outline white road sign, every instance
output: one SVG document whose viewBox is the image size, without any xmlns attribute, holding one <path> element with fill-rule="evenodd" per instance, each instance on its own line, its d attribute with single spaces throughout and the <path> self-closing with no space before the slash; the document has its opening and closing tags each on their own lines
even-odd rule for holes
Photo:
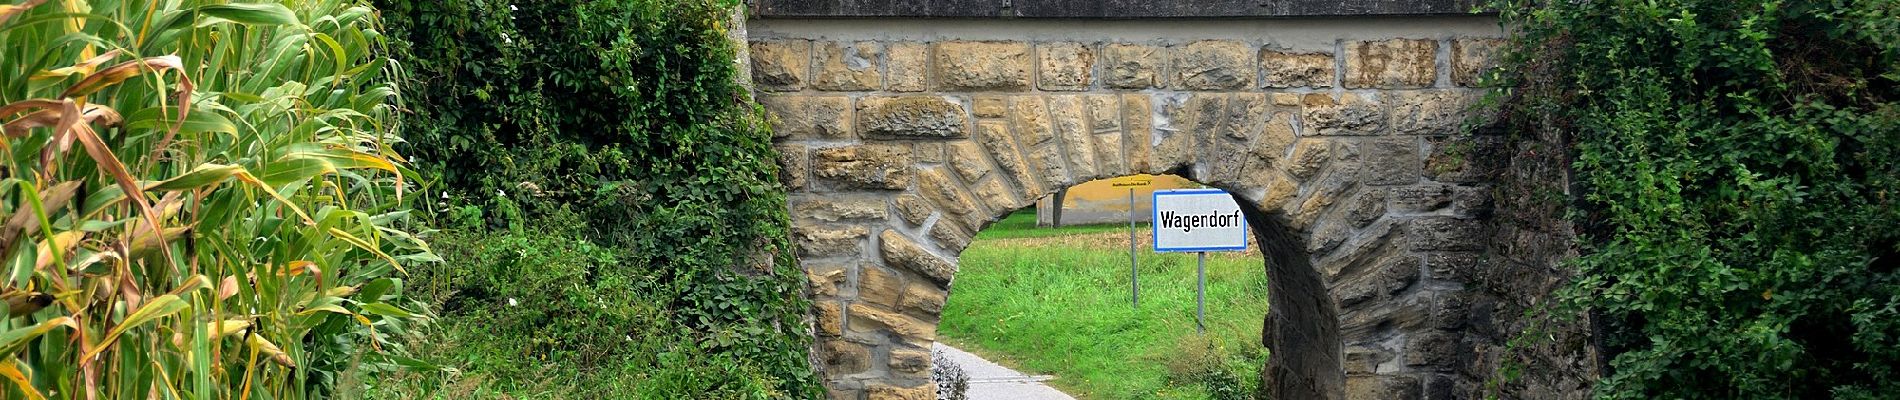
<svg viewBox="0 0 1900 400">
<path fill-rule="evenodd" d="M 1238 204 L 1224 191 L 1215 189 L 1157 190 L 1153 195 L 1153 211 L 1154 247 L 1156 252 L 1245 251 L 1248 226 Z"/>
</svg>

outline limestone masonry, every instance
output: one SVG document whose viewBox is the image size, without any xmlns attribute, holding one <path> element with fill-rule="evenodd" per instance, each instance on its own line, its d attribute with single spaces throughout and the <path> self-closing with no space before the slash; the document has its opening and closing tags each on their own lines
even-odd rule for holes
<svg viewBox="0 0 1900 400">
<path fill-rule="evenodd" d="M 1065 186 L 1122 175 L 1174 173 L 1239 195 L 1268 258 L 1272 303 L 1262 340 L 1275 354 L 1267 372 L 1272 391 L 1282 399 L 1472 399 L 1503 345 L 1484 294 L 1468 290 L 1486 233 L 1491 194 L 1486 179 L 1498 156 L 1495 137 L 1465 133 L 1461 124 L 1482 124 L 1480 77 L 1491 67 L 1500 39 L 1423 30 L 1416 36 L 1334 39 L 1331 46 L 1289 46 L 1269 39 L 1183 38 L 1140 40 L 1009 39 L 930 37 L 885 39 L 874 33 L 846 39 L 782 30 L 749 39 L 756 96 L 774 120 L 799 259 L 812 281 L 814 356 L 834 399 L 934 399 L 929 353 L 944 302 L 954 282 L 958 253 L 989 223 Z"/>
</svg>

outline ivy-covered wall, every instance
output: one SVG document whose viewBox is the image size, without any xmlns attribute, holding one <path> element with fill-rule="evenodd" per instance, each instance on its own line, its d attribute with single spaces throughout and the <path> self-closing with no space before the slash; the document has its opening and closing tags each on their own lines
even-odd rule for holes
<svg viewBox="0 0 1900 400">
<path fill-rule="evenodd" d="M 428 181 L 428 205 L 442 230 L 432 240 L 448 261 L 415 277 L 442 314 L 454 360 L 466 374 L 486 377 L 470 390 L 576 398 L 664 397 L 695 392 L 709 398 L 815 397 L 818 393 L 807 355 L 806 308 L 802 282 L 786 242 L 787 216 L 770 134 L 739 82 L 734 45 L 726 36 L 734 1 L 700 0 L 423 1 L 378 0 L 408 74 L 403 90 L 407 152 Z"/>
<path fill-rule="evenodd" d="M 1519 131 L 1567 139 L 1574 158 L 1574 217 L 1583 236 L 1576 281 L 1564 296 L 1573 309 L 1593 312 L 1608 365 L 1596 394 L 1599 398 L 1890 398 L 1900 391 L 1900 230 L 1900 207 L 1900 44 L 1900 3 L 1889 1 L 1508 1 L 1496 4 L 1508 26 L 1519 28 L 1508 63 L 1517 69 L 1515 98 L 1506 99 Z"/>
</svg>

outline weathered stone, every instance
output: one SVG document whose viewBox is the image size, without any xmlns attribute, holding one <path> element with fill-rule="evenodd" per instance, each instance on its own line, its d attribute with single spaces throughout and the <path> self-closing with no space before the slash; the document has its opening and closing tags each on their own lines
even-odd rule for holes
<svg viewBox="0 0 1900 400">
<path fill-rule="evenodd" d="M 1298 142 L 1294 148 L 1291 160 L 1286 169 L 1290 176 L 1301 181 L 1304 181 L 1316 175 L 1327 163 L 1332 158 L 1331 153 L 1332 141 L 1320 139 L 1305 139 Z"/>
<path fill-rule="evenodd" d="M 1337 203 L 1353 189 L 1357 187 L 1357 182 L 1335 178 L 1325 179 L 1309 185 L 1316 186 L 1305 195 L 1289 224 L 1291 229 L 1300 230 L 1310 226 L 1335 203 Z"/>
<path fill-rule="evenodd" d="M 1177 109 L 1171 110 L 1170 116 L 1179 117 L 1174 120 L 1183 122 L 1188 130 L 1176 132 L 1194 135 L 1197 140 L 1203 142 L 1218 135 L 1225 121 L 1225 113 L 1228 102 L 1232 95 L 1225 93 L 1194 93 Z"/>
<path fill-rule="evenodd" d="M 1346 209 L 1346 220 L 1355 228 L 1363 228 L 1386 214 L 1386 191 L 1377 189 L 1364 190 L 1351 201 Z"/>
<path fill-rule="evenodd" d="M 1085 96 L 1090 117 L 1089 122 L 1091 132 L 1097 134 L 1120 133 L 1121 118 L 1120 114 L 1121 109 L 1116 96 L 1109 94 L 1094 94 Z"/>
<path fill-rule="evenodd" d="M 1392 39 L 1379 41 L 1362 41 L 1348 42 L 1345 47 L 1345 68 L 1344 87 L 1352 89 L 1376 88 L 1381 89 L 1420 88 L 1433 86 L 1437 76 L 1437 57 L 1438 42 L 1430 39 Z"/>
<path fill-rule="evenodd" d="M 1251 150 L 1258 158 L 1269 161 L 1276 161 L 1284 157 L 1288 151 L 1299 138 L 1295 130 L 1293 113 L 1287 112 L 1275 112 L 1266 118 L 1265 125 L 1259 138 L 1255 141 Z"/>
<path fill-rule="evenodd" d="M 1448 367 L 1455 364 L 1456 341 L 1449 335 L 1443 332 L 1426 332 L 1410 337 L 1405 349 L 1405 365 L 1416 367 L 1425 366 Z"/>
<path fill-rule="evenodd" d="M 1080 96 L 1052 96 L 1049 101 L 1051 117 L 1056 127 L 1056 133 L 1061 142 L 1069 170 L 1077 179 L 1091 179 L 1098 176 L 1093 153 L 1094 151 L 1090 133 L 1086 126 L 1088 115 L 1085 111 Z"/>
<path fill-rule="evenodd" d="M 935 319 L 941 314 L 947 294 L 944 290 L 928 284 L 917 282 L 911 284 L 907 289 L 903 297 L 902 306 L 905 311 L 924 319 Z"/>
<path fill-rule="evenodd" d="M 849 121 L 851 108 L 849 98 L 840 96 L 791 96 L 761 96 L 758 101 L 772 118 L 775 139 L 850 139 L 854 138 Z"/>
<path fill-rule="evenodd" d="M 928 78 L 927 73 L 929 61 L 929 48 L 926 44 L 915 42 L 897 42 L 889 44 L 886 52 L 888 75 L 886 83 L 886 90 L 894 92 L 920 92 L 927 89 Z"/>
<path fill-rule="evenodd" d="M 1471 306 L 1466 294 L 1458 293 L 1438 293 L 1434 299 L 1431 311 L 1429 327 L 1434 329 L 1453 330 L 1465 327 L 1468 322 Z"/>
<path fill-rule="evenodd" d="M 940 222 L 932 226 L 929 235 L 940 247 L 946 251 L 954 253 L 960 252 L 970 244 L 971 239 L 971 235 L 964 232 L 964 230 L 944 221 Z"/>
<path fill-rule="evenodd" d="M 1009 109 L 1005 99 L 998 97 L 978 97 L 973 101 L 974 105 L 974 115 L 980 118 L 999 118 L 1006 117 Z"/>
<path fill-rule="evenodd" d="M 952 91 L 1009 91 L 1026 89 L 1030 82 L 1029 44 L 1023 42 L 1005 41 L 949 41 L 936 43 L 936 60 L 939 90 Z"/>
<path fill-rule="evenodd" d="M 815 329 L 819 335 L 837 336 L 842 334 L 843 327 L 843 316 L 841 303 L 837 301 L 821 300 L 813 303 Z"/>
<path fill-rule="evenodd" d="M 1121 89 L 1136 89 L 1159 88 L 1164 86 L 1161 71 L 1166 61 L 1166 53 L 1163 47 L 1158 46 L 1123 43 L 1113 43 L 1105 46 L 1103 50 L 1103 83 L 1106 87 Z"/>
<path fill-rule="evenodd" d="M 1405 213 L 1413 213 L 1432 212 L 1444 209 L 1450 205 L 1453 193 L 1452 186 L 1437 184 L 1420 185 L 1395 188 L 1392 203 L 1394 211 Z"/>
<path fill-rule="evenodd" d="M 847 387 L 847 385 L 861 385 L 861 383 L 855 381 L 839 380 L 827 380 L 825 386 L 827 400 L 862 400 L 863 391 L 858 388 Z"/>
<path fill-rule="evenodd" d="M 1028 205 L 1026 201 L 1017 199 L 1009 190 L 999 177 L 993 177 L 982 181 L 972 186 L 972 191 L 977 199 L 990 209 L 1002 212 L 1011 211 L 1022 208 Z"/>
<path fill-rule="evenodd" d="M 818 68 L 816 76 L 813 80 L 812 87 L 819 90 L 834 91 L 872 91 L 882 88 L 879 61 L 882 57 L 882 44 L 872 41 L 862 41 L 853 43 L 827 42 L 816 44 L 814 62 Z"/>
<path fill-rule="evenodd" d="M 1479 254 L 1472 252 L 1429 252 L 1423 253 L 1425 266 L 1432 279 L 1454 282 L 1467 282 L 1473 276 L 1472 272 L 1479 267 Z"/>
<path fill-rule="evenodd" d="M 754 85 L 764 91 L 797 91 L 803 89 L 806 84 L 806 77 L 809 71 L 811 43 L 807 40 L 771 40 L 750 42 L 750 56 Z"/>
<path fill-rule="evenodd" d="M 1381 105 L 1372 99 L 1353 93 L 1343 93 L 1336 99 L 1327 94 L 1314 93 L 1304 96 L 1303 112 L 1304 134 L 1311 136 L 1364 135 L 1379 135 L 1384 133 L 1386 115 Z"/>
<path fill-rule="evenodd" d="M 1347 400 L 1417 400 L 1421 398 L 1421 386 L 1417 378 L 1407 376 L 1382 375 L 1384 376 L 1350 376 L 1346 379 L 1345 392 Z"/>
<path fill-rule="evenodd" d="M 1418 153 L 1419 145 L 1417 140 L 1412 138 L 1396 138 L 1392 139 L 1376 139 L 1351 142 L 1360 156 L 1359 182 L 1368 185 L 1397 185 L 1417 183 L 1420 179 L 1420 157 Z"/>
<path fill-rule="evenodd" d="M 915 161 L 923 163 L 946 163 L 946 153 L 944 144 L 940 142 L 916 142 L 910 143 Z"/>
<path fill-rule="evenodd" d="M 979 226 L 987 216 L 983 214 L 983 210 L 978 208 L 961 189 L 952 182 L 950 177 L 940 168 L 927 168 L 920 171 L 918 188 L 925 198 L 929 199 L 958 223 L 973 230 Z"/>
<path fill-rule="evenodd" d="M 867 392 L 867 400 L 936 400 L 936 385 L 925 385 L 917 387 L 873 386 Z"/>
<path fill-rule="evenodd" d="M 1255 70 L 1250 46 L 1242 42 L 1226 40 L 1201 40 L 1182 45 L 1174 50 L 1173 65 L 1175 88 L 1187 90 L 1234 90 L 1248 88 L 1254 85 Z"/>
<path fill-rule="evenodd" d="M 1350 347 L 1345 350 L 1345 356 L 1342 366 L 1348 376 L 1364 376 L 1373 374 L 1376 370 L 1377 365 L 1383 362 L 1384 354 L 1378 351 L 1362 347 Z"/>
<path fill-rule="evenodd" d="M 844 265 L 828 264 L 822 265 L 811 263 L 805 263 L 805 268 L 812 294 L 816 298 L 838 296 L 840 292 L 841 286 L 848 283 L 847 271 Z"/>
<path fill-rule="evenodd" d="M 791 208 L 795 216 L 823 222 L 835 222 L 855 220 L 881 220 L 888 217 L 887 207 L 883 198 L 866 196 L 797 196 L 793 198 Z"/>
<path fill-rule="evenodd" d="M 1465 217 L 1484 217 L 1489 215 L 1493 209 L 1493 199 L 1491 190 L 1487 187 L 1466 187 L 1455 188 L 1452 198 L 1452 211 L 1454 215 Z"/>
<path fill-rule="evenodd" d="M 983 121 L 978 124 L 978 139 L 1000 169 L 1004 171 L 1009 179 L 1019 185 L 1024 193 L 1040 193 L 1040 186 L 1022 157 L 1008 131 L 1008 124 L 998 121 Z"/>
<path fill-rule="evenodd" d="M 1038 87 L 1043 90 L 1060 91 L 1075 91 L 1086 90 L 1090 86 L 1091 74 L 1095 59 L 1094 51 L 1084 44 L 1073 42 L 1055 42 L 1039 44 L 1036 52 L 1039 60 L 1039 80 Z"/>
<path fill-rule="evenodd" d="M 882 328 L 904 337 L 908 341 L 912 340 L 928 342 L 935 339 L 936 328 L 934 321 L 925 321 L 889 311 L 877 306 L 860 303 L 855 303 L 848 307 L 849 318 L 848 323 L 851 332 L 874 332 Z"/>
<path fill-rule="evenodd" d="M 892 370 L 907 373 L 918 373 L 926 371 L 931 367 L 932 362 L 930 353 L 927 351 L 903 349 L 894 349 L 890 351 L 889 361 L 889 366 Z"/>
<path fill-rule="evenodd" d="M 813 174 L 819 179 L 833 184 L 842 189 L 904 190 L 908 188 L 913 179 L 910 152 L 906 147 L 891 145 L 856 145 L 841 147 L 820 149 L 815 152 Z"/>
<path fill-rule="evenodd" d="M 1060 147 L 1052 143 L 1029 150 L 1027 159 L 1031 174 L 1036 178 L 1039 185 L 1045 188 L 1061 188 L 1076 183 L 1063 163 Z"/>
<path fill-rule="evenodd" d="M 1388 104 L 1392 104 L 1392 121 L 1391 125 L 1396 133 L 1411 135 L 1447 135 L 1460 133 L 1461 124 L 1468 121 L 1479 124 L 1484 122 L 1476 113 L 1466 112 L 1481 95 L 1476 91 L 1454 90 L 1431 90 L 1427 91 L 1390 91 Z"/>
<path fill-rule="evenodd" d="M 1342 221 L 1334 221 L 1326 220 L 1318 222 L 1318 226 L 1313 229 L 1309 237 L 1307 250 L 1307 254 L 1322 255 L 1328 254 L 1346 241 L 1350 236 L 1352 227 Z M 1341 300 L 1340 307 L 1348 307 L 1350 303 L 1355 303 L 1357 301 Z"/>
<path fill-rule="evenodd" d="M 1269 213 L 1286 213 L 1286 208 L 1292 199 L 1298 195 L 1298 186 L 1290 179 L 1282 177 L 1277 173 L 1263 173 L 1251 175 L 1248 179 L 1255 180 L 1242 182 L 1264 182 L 1256 184 L 1251 184 L 1247 187 L 1265 187 L 1265 192 L 1256 203 L 1260 209 Z"/>
<path fill-rule="evenodd" d="M 817 257 L 847 255 L 856 254 L 861 248 L 861 241 L 870 234 L 867 228 L 859 226 L 831 227 L 809 224 L 802 224 L 793 228 L 793 237 L 799 248 L 799 255 L 809 257 Z"/>
<path fill-rule="evenodd" d="M 904 289 L 903 281 L 900 276 L 873 264 L 867 264 L 859 266 L 858 289 L 858 299 L 863 302 L 896 308 Z"/>
<path fill-rule="evenodd" d="M 870 350 L 864 345 L 839 339 L 828 339 L 820 342 L 820 358 L 826 372 L 832 374 L 845 375 L 863 372 L 870 366 L 866 363 L 870 360 Z"/>
<path fill-rule="evenodd" d="M 1444 217 L 1417 218 L 1410 223 L 1411 249 L 1423 251 L 1475 251 L 1483 249 L 1484 229 L 1481 221 L 1475 220 Z"/>
<path fill-rule="evenodd" d="M 873 138 L 968 138 L 968 119 L 961 103 L 953 101 L 941 96 L 912 95 L 893 97 L 868 97 L 860 100 L 857 107 L 858 130 L 865 136 Z"/>
<path fill-rule="evenodd" d="M 987 174 L 991 171 L 991 167 L 983 151 L 978 144 L 972 141 L 960 141 L 947 144 L 950 156 L 948 163 L 957 174 L 962 177 L 964 182 L 974 182 Z"/>
<path fill-rule="evenodd" d="M 886 230 L 879 236 L 881 257 L 887 265 L 912 271 L 932 280 L 940 287 L 947 287 L 958 267 L 952 262 L 935 256 L 907 237 L 892 230 Z"/>
<path fill-rule="evenodd" d="M 779 177 L 781 182 L 789 191 L 796 192 L 803 191 L 808 184 L 807 180 L 810 175 L 810 158 L 805 145 L 786 144 L 774 146 L 778 154 L 778 161 L 780 165 Z"/>
<path fill-rule="evenodd" d="M 1274 92 L 1269 94 L 1273 104 L 1277 107 L 1300 107 L 1304 102 L 1302 93 L 1286 92 Z"/>
<path fill-rule="evenodd" d="M 1428 137 L 1426 141 L 1429 152 L 1424 162 L 1423 172 L 1426 177 L 1434 181 L 1449 183 L 1476 183 L 1486 179 L 1496 172 L 1507 156 L 1503 138 L 1489 135 L 1469 136 Z"/>
<path fill-rule="evenodd" d="M 1264 72 L 1262 80 L 1266 88 L 1295 88 L 1299 87 L 1318 88 L 1329 88 L 1333 86 L 1335 71 L 1334 55 L 1329 52 L 1318 52 L 1300 53 L 1271 50 L 1262 50 L 1260 57 L 1260 65 Z"/>
<path fill-rule="evenodd" d="M 1483 84 L 1482 80 L 1488 72 L 1496 69 L 1500 48 L 1504 45 L 1504 40 L 1493 38 L 1462 38 L 1451 41 L 1451 74 L 1452 80 L 1455 84 L 1468 87 L 1477 87 Z"/>
<path fill-rule="evenodd" d="M 1128 150 L 1127 160 L 1131 173 L 1148 173 L 1159 172 L 1153 158 L 1152 151 L 1153 140 L 1151 97 L 1143 94 L 1122 94 L 1122 113 L 1124 132 L 1127 141 L 1126 146 Z"/>
<path fill-rule="evenodd" d="M 896 209 L 902 219 L 914 226 L 920 226 L 925 222 L 930 215 L 936 212 L 935 207 L 929 204 L 927 200 L 915 194 L 906 193 L 898 196 L 895 201 Z"/>
<path fill-rule="evenodd" d="M 1103 176 L 1118 176 L 1131 174 L 1122 155 L 1123 148 L 1122 135 L 1117 131 L 1116 133 L 1094 135 L 1094 149 L 1099 162 L 1097 173 Z"/>
<path fill-rule="evenodd" d="M 1037 146 L 1055 139 L 1055 127 L 1050 115 L 1050 110 L 1045 98 L 1040 96 L 1017 97 L 1014 102 L 1013 114 L 1021 145 L 1027 147 Z"/>
<path fill-rule="evenodd" d="M 1372 282 L 1383 296 L 1389 297 L 1396 296 L 1418 282 L 1420 278 L 1421 260 L 1415 256 L 1407 255 L 1397 255 L 1381 259 L 1378 264 L 1375 275 Z"/>
</svg>

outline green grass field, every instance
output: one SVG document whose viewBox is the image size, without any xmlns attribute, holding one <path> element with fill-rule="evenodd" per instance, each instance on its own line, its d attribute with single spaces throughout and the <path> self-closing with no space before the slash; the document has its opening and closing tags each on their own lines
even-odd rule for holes
<svg viewBox="0 0 1900 400">
<path fill-rule="evenodd" d="M 1029 373 L 1055 375 L 1051 384 L 1082 399 L 1226 399 L 1251 397 L 1265 351 L 1259 343 L 1262 315 L 1268 307 L 1263 259 L 1256 252 L 1208 254 L 1207 337 L 1195 333 L 1195 256 L 1191 254 L 1157 254 L 1149 250 L 1147 225 L 1138 226 L 1141 288 L 1141 305 L 1131 308 L 1127 225 L 1106 225 L 1037 229 L 1031 209 L 1011 216 L 978 234 L 978 240 L 962 253 L 959 271 L 940 326 L 941 340 Z"/>
</svg>

